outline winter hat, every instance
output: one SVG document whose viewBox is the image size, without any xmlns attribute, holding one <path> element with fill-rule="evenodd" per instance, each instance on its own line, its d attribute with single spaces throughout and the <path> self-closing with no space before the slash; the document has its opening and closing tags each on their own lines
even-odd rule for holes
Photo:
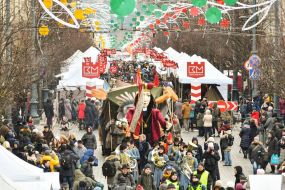
<svg viewBox="0 0 285 190">
<path fill-rule="evenodd" d="M 37 129 L 33 129 L 32 133 L 33 132 L 34 133 L 38 133 L 40 131 Z"/>
<path fill-rule="evenodd" d="M 172 166 L 168 165 L 166 166 L 166 170 L 172 170 L 173 169 Z"/>
<path fill-rule="evenodd" d="M 230 134 L 231 136 L 232 132 L 231 130 L 227 130 L 226 132 L 229 136 Z"/>
<path fill-rule="evenodd" d="M 236 190 L 244 190 L 243 185 L 241 183 L 237 183 L 235 189 Z"/>
<path fill-rule="evenodd" d="M 150 164 L 146 164 L 144 168 L 145 169 L 149 169 L 147 168 L 151 169 L 151 165 Z"/>
<path fill-rule="evenodd" d="M 214 144 L 211 142 L 209 143 L 208 144 L 208 148 L 214 148 Z"/>
<path fill-rule="evenodd" d="M 215 183 L 215 187 L 222 187 L 222 183 L 224 183 L 220 180 L 217 180 Z"/>
<path fill-rule="evenodd" d="M 257 175 L 264 175 L 265 173 L 264 169 L 257 169 Z"/>
<path fill-rule="evenodd" d="M 228 181 L 226 187 L 229 188 L 233 188 L 234 190 L 235 186 L 234 182 L 230 181 Z"/>
<path fill-rule="evenodd" d="M 167 186 L 167 189 L 176 189 L 175 185 L 171 183 Z"/>
<path fill-rule="evenodd" d="M 213 137 L 209 137 L 207 141 L 208 142 L 214 142 L 214 138 Z"/>
</svg>

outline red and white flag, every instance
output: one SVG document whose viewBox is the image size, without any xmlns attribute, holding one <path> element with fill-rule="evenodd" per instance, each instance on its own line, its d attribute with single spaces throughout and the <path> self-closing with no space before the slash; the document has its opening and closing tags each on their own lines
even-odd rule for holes
<svg viewBox="0 0 285 190">
<path fill-rule="evenodd" d="M 86 95 L 85 93 L 86 98 L 92 98 L 92 90 L 96 89 L 96 84 L 91 82 L 87 82 L 86 85 Z"/>
</svg>

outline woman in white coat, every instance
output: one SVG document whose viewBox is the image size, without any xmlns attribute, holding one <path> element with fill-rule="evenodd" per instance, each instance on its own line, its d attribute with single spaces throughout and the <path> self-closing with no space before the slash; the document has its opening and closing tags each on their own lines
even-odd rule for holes
<svg viewBox="0 0 285 190">
<path fill-rule="evenodd" d="M 205 140 L 206 142 L 208 138 L 210 138 L 208 137 L 212 135 L 212 115 L 210 110 L 206 110 L 203 120 L 204 124 L 204 129 L 205 133 L 204 134 Z"/>
</svg>

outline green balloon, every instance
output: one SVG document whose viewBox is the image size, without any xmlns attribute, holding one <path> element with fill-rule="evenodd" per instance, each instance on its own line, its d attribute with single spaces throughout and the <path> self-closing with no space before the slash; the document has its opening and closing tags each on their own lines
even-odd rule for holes
<svg viewBox="0 0 285 190">
<path fill-rule="evenodd" d="M 123 17 L 128 15 L 132 13 L 134 10 L 136 6 L 136 0 L 111 0 L 110 3 L 111 11 L 117 15 Z"/>
<path fill-rule="evenodd" d="M 202 7 L 206 5 L 207 1 L 208 0 L 191 0 L 192 4 L 197 7 Z"/>
<path fill-rule="evenodd" d="M 145 11 L 147 10 L 147 5 L 143 4 L 141 7 L 142 10 Z"/>
<path fill-rule="evenodd" d="M 140 16 L 140 12 L 136 12 L 136 16 Z"/>
<path fill-rule="evenodd" d="M 154 4 L 149 4 L 148 9 L 148 10 L 152 12 L 158 7 Z"/>
<path fill-rule="evenodd" d="M 140 16 L 140 21 L 144 21 L 145 19 L 145 17 L 144 16 Z"/>
<path fill-rule="evenodd" d="M 149 16 L 153 13 L 150 11 L 146 11 L 146 15 Z"/>
<path fill-rule="evenodd" d="M 163 4 L 162 6 L 161 4 L 161 9 L 162 11 L 166 11 L 168 8 L 169 7 L 165 4 Z"/>
<path fill-rule="evenodd" d="M 136 22 L 137 20 L 136 16 L 135 18 L 134 16 L 132 19 L 133 22 Z"/>
<path fill-rule="evenodd" d="M 134 25 L 131 23 L 128 25 L 131 27 Z"/>
<path fill-rule="evenodd" d="M 155 11 L 154 13 L 156 18 L 160 18 L 162 16 L 162 12 L 158 11 Z"/>
<path fill-rule="evenodd" d="M 237 2 L 237 0 L 224 0 L 224 3 L 229 6 L 232 6 L 236 4 Z"/>
<path fill-rule="evenodd" d="M 140 24 L 140 22 L 136 22 L 136 26 L 139 26 Z"/>
<path fill-rule="evenodd" d="M 206 12 L 206 19 L 209 23 L 213 24 L 217 23 L 222 19 L 222 15 L 221 10 L 215 7 L 213 7 L 209 8 Z"/>
</svg>

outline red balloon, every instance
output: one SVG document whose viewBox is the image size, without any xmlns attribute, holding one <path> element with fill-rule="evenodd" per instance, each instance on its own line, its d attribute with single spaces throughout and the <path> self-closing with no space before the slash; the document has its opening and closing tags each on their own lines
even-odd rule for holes
<svg viewBox="0 0 285 190">
<path fill-rule="evenodd" d="M 157 26 L 158 25 L 162 22 L 158 19 L 156 21 Z"/>
<path fill-rule="evenodd" d="M 168 31 L 164 31 L 163 35 L 164 33 L 164 36 L 169 36 L 169 32 Z"/>
</svg>

